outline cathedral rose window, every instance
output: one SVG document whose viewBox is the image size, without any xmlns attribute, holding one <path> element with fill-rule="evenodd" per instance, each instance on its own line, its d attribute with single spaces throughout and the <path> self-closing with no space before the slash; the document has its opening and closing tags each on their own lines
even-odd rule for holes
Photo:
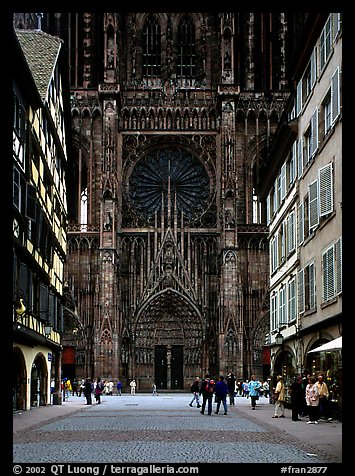
<svg viewBox="0 0 355 476">
<path fill-rule="evenodd" d="M 201 162 L 188 151 L 175 147 L 167 147 L 149 151 L 135 166 L 129 180 L 129 195 L 138 211 L 146 213 L 149 218 L 156 212 L 160 213 L 163 207 L 166 215 L 175 208 L 175 202 L 178 211 L 182 211 L 187 219 L 191 219 L 202 213 L 207 205 L 209 194 L 209 177 Z"/>
</svg>

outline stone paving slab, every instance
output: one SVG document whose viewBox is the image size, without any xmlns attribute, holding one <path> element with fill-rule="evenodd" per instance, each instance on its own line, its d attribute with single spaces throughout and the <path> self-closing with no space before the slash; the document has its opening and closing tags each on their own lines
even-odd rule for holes
<svg viewBox="0 0 355 476">
<path fill-rule="evenodd" d="M 103 397 L 101 405 L 86 406 L 82 398 L 75 397 L 61 406 L 56 406 L 40 408 L 14 416 L 13 461 L 19 463 L 43 462 L 56 463 L 78 462 L 97 463 L 123 462 L 136 463 L 201 463 L 211 462 L 240 463 L 256 462 L 261 463 L 338 463 L 342 461 L 341 448 L 342 422 L 323 423 L 308 426 L 305 419 L 301 422 L 293 422 L 287 409 L 285 419 L 271 419 L 275 407 L 269 404 L 267 399 L 260 399 L 255 411 L 251 410 L 250 401 L 241 397 L 236 399 L 236 405 L 228 408 L 228 415 L 201 415 L 197 407 L 189 408 L 190 394 L 178 394 L 153 396 L 146 394 Z"/>
</svg>

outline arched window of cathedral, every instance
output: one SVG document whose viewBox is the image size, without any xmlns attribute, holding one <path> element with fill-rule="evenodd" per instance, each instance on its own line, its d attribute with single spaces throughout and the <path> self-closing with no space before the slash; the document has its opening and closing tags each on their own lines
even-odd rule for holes
<svg viewBox="0 0 355 476">
<path fill-rule="evenodd" d="M 158 20 L 155 15 L 151 14 L 147 18 L 144 25 L 142 37 L 143 41 L 142 47 L 143 53 L 143 77 L 159 77 L 161 74 L 161 28 Z"/>
<path fill-rule="evenodd" d="M 177 76 L 180 78 L 195 78 L 196 74 L 196 50 L 195 27 L 193 20 L 190 15 L 186 14 L 181 18 L 178 26 L 177 43 Z"/>
</svg>

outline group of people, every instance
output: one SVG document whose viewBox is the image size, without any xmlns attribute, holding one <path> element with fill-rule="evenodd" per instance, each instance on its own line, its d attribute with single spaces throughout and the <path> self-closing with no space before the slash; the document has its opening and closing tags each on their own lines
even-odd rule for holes
<svg viewBox="0 0 355 476">
<path fill-rule="evenodd" d="M 308 424 L 317 424 L 322 417 L 328 422 L 333 421 L 329 414 L 329 391 L 323 374 L 319 372 L 317 380 L 314 376 L 307 374 L 302 377 L 300 376 L 295 377 L 290 387 L 291 403 L 291 415 L 293 421 L 301 421 L 301 417 L 309 416 Z M 285 403 L 286 389 L 281 375 L 279 374 L 273 396 L 275 405 L 275 410 L 273 418 L 285 418 Z"/>
<path fill-rule="evenodd" d="M 215 414 L 218 414 L 222 403 L 225 416 L 228 411 L 227 398 L 229 395 L 229 405 L 233 406 L 235 401 L 236 391 L 236 380 L 234 375 L 231 371 L 226 378 L 222 375 L 220 375 L 217 382 L 215 382 L 208 373 L 202 381 L 197 376 L 191 386 L 191 390 L 193 396 L 189 404 L 192 407 L 195 401 L 197 408 L 201 408 L 200 413 L 205 415 L 206 406 L 207 404 L 207 414 L 212 415 L 212 410 L 213 396 L 215 399 L 216 407 Z M 257 378 L 253 374 L 249 383 L 248 381 L 248 396 L 250 395 L 252 409 L 255 409 L 256 403 L 260 395 L 260 390 L 262 387 L 262 383 L 255 379 Z M 200 397 L 202 397 L 202 406 L 200 402 Z"/>
<path fill-rule="evenodd" d="M 79 397 L 83 395 L 86 399 L 86 404 L 91 406 L 92 402 L 93 395 L 97 404 L 101 404 L 101 395 L 107 395 L 112 396 L 113 394 L 114 384 L 112 380 L 107 380 L 95 379 L 93 380 L 89 378 L 83 379 L 79 381 L 74 380 L 73 382 L 68 378 L 64 378 L 62 382 L 62 391 L 64 396 L 64 400 L 69 401 L 69 397 L 75 395 Z M 122 384 L 120 380 L 118 380 L 116 386 L 117 391 L 117 395 L 122 395 Z"/>
</svg>

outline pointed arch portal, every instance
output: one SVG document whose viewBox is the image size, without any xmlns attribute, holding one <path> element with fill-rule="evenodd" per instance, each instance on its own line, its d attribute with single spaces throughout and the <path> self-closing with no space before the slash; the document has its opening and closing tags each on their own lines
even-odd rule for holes
<svg viewBox="0 0 355 476">
<path fill-rule="evenodd" d="M 201 316 L 197 308 L 181 293 L 171 288 L 168 288 L 154 295 L 141 307 L 136 320 L 134 332 L 134 374 L 142 376 L 140 385 L 144 387 L 144 376 L 150 383 L 154 379 L 158 389 L 183 389 L 195 375 L 200 375 L 202 367 L 203 341 L 204 335 Z"/>
</svg>

